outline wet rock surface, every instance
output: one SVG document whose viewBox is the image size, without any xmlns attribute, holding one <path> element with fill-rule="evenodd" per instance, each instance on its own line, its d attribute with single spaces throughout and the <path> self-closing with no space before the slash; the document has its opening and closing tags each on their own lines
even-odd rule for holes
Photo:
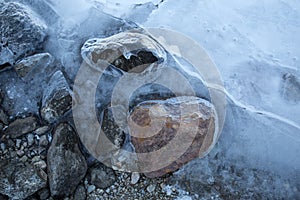
<svg viewBox="0 0 300 200">
<path fill-rule="evenodd" d="M 65 123 L 61 123 L 63 124 L 59 124 L 55 131 L 52 143 L 48 151 L 47 157 L 48 169 L 50 191 L 52 196 L 57 197 L 66 197 L 73 194 L 79 183 L 84 177 L 87 169 L 87 165 L 85 159 L 80 150 L 78 146 L 79 139 L 71 126 Z"/>
<path fill-rule="evenodd" d="M 36 49 L 40 48 L 45 38 L 46 34 L 46 26 L 33 12 L 30 8 L 18 3 L 10 2 L 9 3 L 1 2 L 0 5 L 0 27 L 1 31 L 0 58 L 0 65 L 7 63 L 13 64 L 18 59 L 27 55 L 29 55 L 36 51 Z"/>
</svg>

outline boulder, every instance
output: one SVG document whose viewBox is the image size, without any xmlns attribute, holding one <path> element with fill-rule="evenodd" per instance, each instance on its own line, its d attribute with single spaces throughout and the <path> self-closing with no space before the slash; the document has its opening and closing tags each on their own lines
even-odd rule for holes
<svg viewBox="0 0 300 200">
<path fill-rule="evenodd" d="M 78 136 L 70 125 L 66 123 L 62 123 L 57 126 L 54 134 L 52 143 L 48 151 L 47 157 L 47 161 L 49 181 L 50 190 L 52 196 L 57 198 L 66 197 L 74 193 L 77 187 L 80 182 L 85 176 L 87 169 L 87 165 L 85 159 L 80 150 L 78 145 L 79 141 Z"/>
<path fill-rule="evenodd" d="M 17 119 L 8 125 L 8 127 L 5 131 L 5 134 L 9 136 L 11 138 L 17 138 L 22 136 L 35 130 L 38 126 L 38 122 L 36 118 L 33 116 L 29 116 L 31 117 L 21 118 Z"/>
<path fill-rule="evenodd" d="M 70 110 L 72 106 L 72 94 L 69 86 L 62 72 L 60 71 L 56 71 L 52 76 L 49 81 L 48 85 L 43 94 L 42 107 L 41 111 L 41 115 L 43 119 L 50 123 L 53 123 L 66 114 L 66 112 Z"/>
<path fill-rule="evenodd" d="M 1 193 L 10 197 L 10 199 L 17 200 L 25 199 L 39 190 L 45 187 L 47 183 L 47 174 L 41 169 L 33 166 L 27 163 L 23 163 L 16 161 L 7 161 L 8 163 L 1 161 L 0 168 L 0 193 Z"/>
<path fill-rule="evenodd" d="M 0 45 L 0 65 L 8 63 L 13 64 L 19 59 L 33 53 L 42 46 L 42 44 L 46 36 L 46 26 L 36 15 L 30 8 L 21 4 L 12 2 L 5 3 L 1 1 L 0 6 Z"/>
<path fill-rule="evenodd" d="M 105 189 L 109 187 L 116 181 L 116 177 L 113 170 L 100 163 L 97 163 L 97 164 L 90 168 L 88 172 L 88 177 L 90 181 L 90 183 L 94 185 L 98 188 Z"/>
<path fill-rule="evenodd" d="M 215 142 L 216 136 L 216 113 L 213 105 L 206 100 L 196 97 L 190 97 L 184 96 L 172 98 L 166 100 L 148 101 L 143 102 L 136 106 L 128 118 L 128 122 L 133 146 L 138 154 L 140 169 L 149 177 L 159 177 L 176 170 L 192 160 L 206 155 L 210 150 Z"/>
</svg>

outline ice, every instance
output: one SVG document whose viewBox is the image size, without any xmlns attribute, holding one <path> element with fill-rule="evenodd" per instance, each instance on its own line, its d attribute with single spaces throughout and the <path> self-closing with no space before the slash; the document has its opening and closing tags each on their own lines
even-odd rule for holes
<svg viewBox="0 0 300 200">
<path fill-rule="evenodd" d="M 247 2 L 235 0 L 230 2 L 213 0 L 195 1 L 187 2 L 183 0 L 177 1 L 165 1 L 149 15 L 148 21 L 142 24 L 147 27 L 166 27 L 180 32 L 189 36 L 205 48 L 219 68 L 225 85 L 226 93 L 229 103 L 224 130 L 219 143 L 225 147 L 221 150 L 225 152 L 226 158 L 244 166 L 250 166 L 254 168 L 272 171 L 287 177 L 299 177 L 300 165 L 300 104 L 298 92 L 299 88 L 300 50 L 298 46 L 300 42 L 300 16 L 299 12 L 300 3 L 296 1 L 283 2 L 279 0 L 267 1 L 269 0 Z"/>
</svg>

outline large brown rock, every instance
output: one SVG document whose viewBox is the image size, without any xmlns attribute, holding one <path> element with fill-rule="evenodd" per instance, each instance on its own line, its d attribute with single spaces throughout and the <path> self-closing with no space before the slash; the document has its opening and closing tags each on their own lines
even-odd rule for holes
<svg viewBox="0 0 300 200">
<path fill-rule="evenodd" d="M 175 171 L 185 164 L 194 159 L 206 155 L 213 145 L 215 141 L 216 117 L 214 106 L 207 101 L 196 97 L 179 97 L 165 100 L 151 101 L 146 101 L 140 104 L 132 111 L 128 120 L 132 142 L 138 155 L 140 168 L 148 177 L 160 177 L 167 173 Z"/>
</svg>

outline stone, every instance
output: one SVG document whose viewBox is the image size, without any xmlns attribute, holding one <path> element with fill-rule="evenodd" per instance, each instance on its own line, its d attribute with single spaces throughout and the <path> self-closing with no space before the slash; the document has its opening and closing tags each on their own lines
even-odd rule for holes
<svg viewBox="0 0 300 200">
<path fill-rule="evenodd" d="M 52 143 L 48 151 L 47 158 L 47 162 L 49 181 L 50 190 L 52 197 L 63 198 L 61 197 L 66 197 L 74 193 L 77 187 L 80 182 L 85 176 L 87 169 L 87 165 L 85 159 L 80 150 L 78 145 L 79 141 L 78 137 L 76 133 L 70 125 L 66 123 L 62 123 L 57 126 L 54 134 Z"/>
<path fill-rule="evenodd" d="M 166 100 L 146 101 L 135 107 L 128 118 L 128 122 L 131 136 L 132 143 L 138 156 L 140 169 L 144 172 L 147 177 L 160 177 L 170 172 L 173 172 L 192 160 L 206 155 L 211 149 L 215 141 L 217 133 L 215 129 L 216 125 L 216 116 L 214 106 L 207 101 L 198 97 L 194 97 L 182 96 L 184 97 L 171 98 Z"/>
<path fill-rule="evenodd" d="M 83 46 L 81 50 L 81 54 L 84 60 L 91 66 L 97 68 L 97 64 L 98 60 L 104 60 L 125 72 L 135 72 L 135 73 L 144 71 L 150 64 L 166 59 L 166 54 L 163 48 L 157 42 L 147 35 L 135 32 L 122 32 L 106 38 L 88 40 Z M 128 56 L 128 52 L 126 51 L 130 51 L 133 55 Z M 133 47 L 137 47 L 137 49 L 129 49 Z"/>
<path fill-rule="evenodd" d="M 41 127 L 35 130 L 34 133 L 40 136 L 46 134 L 50 129 L 50 127 L 48 126 L 44 126 L 42 127 Z"/>
<path fill-rule="evenodd" d="M 34 137 L 36 137 L 32 134 L 28 134 L 27 137 L 27 141 L 29 146 L 32 146 L 34 143 Z"/>
<path fill-rule="evenodd" d="M 280 86 L 280 94 L 283 99 L 290 103 L 294 104 L 298 104 L 300 101 L 300 80 L 295 76 L 291 74 L 287 73 L 283 75 L 282 80 Z"/>
<path fill-rule="evenodd" d="M 94 192 L 96 188 L 95 185 L 89 185 L 87 189 L 87 193 L 89 194 L 93 192 L 93 190 Z"/>
<path fill-rule="evenodd" d="M 8 123 L 8 119 L 4 111 L 4 110 L 1 109 L 1 106 L 0 108 L 0 132 Z"/>
<path fill-rule="evenodd" d="M 74 200 L 86 200 L 87 194 L 87 192 L 83 184 L 80 184 L 77 188 L 74 195 Z"/>
<path fill-rule="evenodd" d="M 22 136 L 33 131 L 38 127 L 38 123 L 37 119 L 33 116 L 31 116 L 29 117 L 16 119 L 16 120 L 9 124 L 8 128 L 5 130 L 5 134 L 9 136 L 14 139 Z"/>
<path fill-rule="evenodd" d="M 56 71 L 52 76 L 45 91 L 44 90 L 42 104 L 41 115 L 47 122 L 52 123 L 56 121 L 66 114 L 66 112 L 70 110 L 72 106 L 72 93 L 68 84 L 62 72 L 60 71 Z"/>
<path fill-rule="evenodd" d="M 91 184 L 95 185 L 98 188 L 105 189 L 111 186 L 116 181 L 116 177 L 114 171 L 110 168 L 107 167 L 101 163 L 97 163 L 88 170 L 88 178 Z"/>
<path fill-rule="evenodd" d="M 151 193 L 155 190 L 155 185 L 152 184 L 148 186 L 147 189 L 148 192 Z"/>
<path fill-rule="evenodd" d="M 39 192 L 38 190 L 38 195 L 40 200 L 45 200 L 49 198 L 50 194 L 50 192 L 48 188 L 45 188 L 41 189 Z"/>
<path fill-rule="evenodd" d="M 15 71 L 17 72 L 18 76 L 22 78 L 26 78 L 30 77 L 30 74 L 36 74 L 37 71 L 41 73 L 53 62 L 53 57 L 48 53 L 39 53 L 41 54 L 36 54 L 32 56 L 27 57 L 17 62 L 14 66 Z"/>
<path fill-rule="evenodd" d="M 140 178 L 140 174 L 137 172 L 133 172 L 131 175 L 131 184 L 133 184 L 133 185 L 137 183 L 138 182 Z"/>
<path fill-rule="evenodd" d="M 41 48 L 43 43 L 46 36 L 46 26 L 29 7 L 23 5 L 18 3 L 10 2 L 6 3 L 1 1 L 0 6 L 0 45 L 0 65 L 8 63 L 12 65 L 17 60 L 33 53 L 38 49 Z"/>
<path fill-rule="evenodd" d="M 115 121 L 114 118 L 111 107 L 106 108 L 103 113 L 102 124 L 102 129 L 109 140 L 115 145 L 119 148 L 120 148 L 123 146 L 125 139 L 125 133 L 118 125 Z"/>
<path fill-rule="evenodd" d="M 36 168 L 31 165 L 27 163 L 23 163 L 15 161 L 7 161 L 8 163 L 1 161 L 0 168 L 0 193 L 6 195 L 15 200 L 24 199 L 32 195 L 39 190 L 45 187 L 47 183 L 47 175 L 42 169 Z"/>
<path fill-rule="evenodd" d="M 39 140 L 39 145 L 43 147 L 47 147 L 49 143 L 46 135 L 42 135 Z"/>
</svg>

